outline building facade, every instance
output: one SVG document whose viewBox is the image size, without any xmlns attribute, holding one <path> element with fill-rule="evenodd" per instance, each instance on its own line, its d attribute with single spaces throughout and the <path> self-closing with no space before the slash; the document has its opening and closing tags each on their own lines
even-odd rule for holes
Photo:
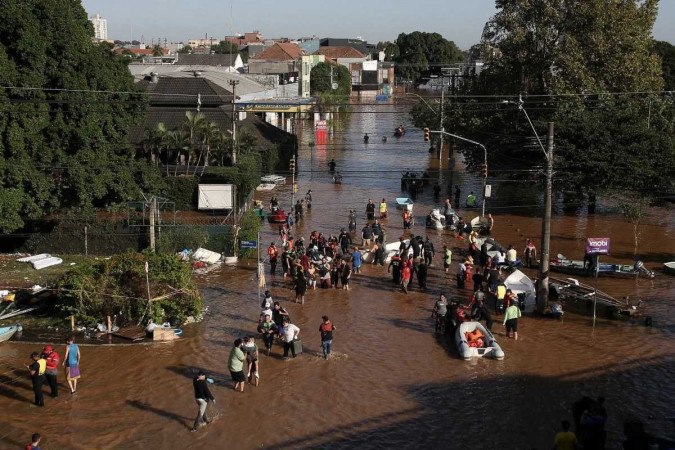
<svg viewBox="0 0 675 450">
<path fill-rule="evenodd" d="M 94 27 L 95 34 L 95 38 L 99 40 L 108 40 L 107 20 L 98 14 L 94 14 L 96 15 L 91 16 L 89 20 L 91 21 Z"/>
</svg>

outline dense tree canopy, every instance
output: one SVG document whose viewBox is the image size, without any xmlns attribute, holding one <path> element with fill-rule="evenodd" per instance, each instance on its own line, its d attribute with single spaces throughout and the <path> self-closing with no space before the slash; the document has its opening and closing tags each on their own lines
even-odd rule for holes
<svg viewBox="0 0 675 450">
<path fill-rule="evenodd" d="M 93 27 L 79 1 L 67 0 L 17 0 L 3 3 L 0 13 L 0 86 L 11 86 L 0 90 L 0 232 L 10 232 L 21 227 L 25 218 L 36 218 L 60 208 L 101 206 L 135 197 L 138 191 L 133 150 L 128 143 L 128 129 L 143 116 L 144 104 L 141 97 L 133 93 L 135 88 L 123 57 L 114 56 L 110 44 L 92 44 Z"/>
<path fill-rule="evenodd" d="M 490 157 L 510 164 L 527 166 L 542 159 L 540 149 L 531 147 L 533 133 L 525 117 L 513 103 L 522 95 L 524 105 L 540 135 L 545 135 L 545 122 L 555 122 L 557 148 L 555 165 L 559 188 L 593 196 L 598 192 L 611 189 L 672 190 L 675 176 L 675 156 L 673 142 L 673 100 L 660 94 L 663 84 L 659 57 L 654 53 L 651 32 L 659 2 L 651 0 L 497 0 L 497 14 L 486 24 L 482 44 L 472 51 L 486 57 L 486 67 L 480 75 L 463 84 L 462 90 L 468 97 L 453 99 L 446 107 L 446 129 L 477 140 L 491 148 Z M 424 126 L 434 118 L 421 106 L 413 112 L 417 125 Z M 470 163 L 479 161 L 471 147 L 464 147 Z"/>
<path fill-rule="evenodd" d="M 668 42 L 660 41 L 656 41 L 654 44 L 654 49 L 661 59 L 661 65 L 663 73 L 664 85 L 665 90 L 671 91 L 675 90 L 675 46 Z"/>
<path fill-rule="evenodd" d="M 465 57 L 464 53 L 457 47 L 453 41 L 448 41 L 439 34 L 415 31 L 409 34 L 401 33 L 394 43 L 384 43 L 383 48 L 389 58 L 394 54 L 393 60 L 397 63 L 396 74 L 404 79 L 413 80 L 417 79 L 421 73 L 427 70 L 430 64 L 444 64 L 464 61 Z"/>
<path fill-rule="evenodd" d="M 313 67 L 311 71 L 310 86 L 311 95 L 316 95 L 320 93 L 330 93 L 339 96 L 349 95 L 351 87 L 351 76 L 348 69 L 343 66 L 322 62 Z M 336 89 L 332 89 L 331 80 L 339 85 Z"/>
<path fill-rule="evenodd" d="M 238 54 L 239 50 L 239 46 L 235 44 L 228 41 L 220 41 L 219 43 L 211 46 L 211 52 L 217 54 Z"/>
</svg>

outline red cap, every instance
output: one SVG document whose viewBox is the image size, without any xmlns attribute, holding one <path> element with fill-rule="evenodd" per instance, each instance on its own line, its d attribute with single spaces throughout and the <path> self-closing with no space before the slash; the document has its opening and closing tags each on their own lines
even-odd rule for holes
<svg viewBox="0 0 675 450">
<path fill-rule="evenodd" d="M 48 345 L 44 347 L 43 351 L 47 353 L 49 353 L 53 351 L 53 347 L 50 345 Z"/>
</svg>

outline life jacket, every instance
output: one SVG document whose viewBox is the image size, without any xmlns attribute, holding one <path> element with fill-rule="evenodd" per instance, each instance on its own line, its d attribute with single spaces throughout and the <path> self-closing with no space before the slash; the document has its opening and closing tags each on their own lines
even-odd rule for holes
<svg viewBox="0 0 675 450">
<path fill-rule="evenodd" d="M 325 322 L 321 324 L 321 331 L 324 332 L 328 332 L 332 331 L 332 324 L 329 320 L 326 324 Z"/>
<path fill-rule="evenodd" d="M 39 365 L 38 374 L 38 375 L 42 375 L 45 373 L 46 369 L 47 361 L 43 358 L 41 358 L 37 361 Z"/>
</svg>

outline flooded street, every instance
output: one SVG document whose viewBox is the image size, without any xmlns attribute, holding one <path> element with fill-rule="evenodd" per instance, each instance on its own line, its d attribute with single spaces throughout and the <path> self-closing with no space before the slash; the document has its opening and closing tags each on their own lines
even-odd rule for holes
<svg viewBox="0 0 675 450">
<path fill-rule="evenodd" d="M 239 268 L 223 267 L 201 278 L 209 313 L 201 324 L 188 326 L 179 341 L 146 345 L 82 346 L 82 379 L 76 395 L 71 397 L 60 373 L 61 393 L 57 400 L 46 397 L 44 410 L 31 406 L 32 390 L 25 368 L 30 353 L 42 346 L 9 342 L 0 345 L 0 448 L 19 448 L 33 432 L 41 432 L 46 449 L 237 448 L 307 449 L 314 448 L 404 448 L 549 449 L 561 419 L 571 419 L 571 404 L 583 395 L 606 397 L 608 448 L 620 447 L 624 419 L 635 416 L 645 421 L 648 431 L 662 437 L 675 438 L 675 427 L 663 418 L 675 413 L 675 278 L 658 270 L 655 279 L 599 279 L 598 288 L 617 297 L 638 296 L 646 300 L 645 313 L 653 318 L 653 327 L 644 327 L 642 317 L 623 322 L 599 318 L 594 328 L 590 317 L 569 311 L 562 321 L 528 316 L 520 320 L 519 341 L 507 340 L 498 315 L 493 329 L 506 354 L 505 360 L 460 360 L 453 344 L 434 334 L 431 310 L 440 291 L 467 297 L 469 292 L 455 290 L 456 263 L 448 276 L 443 272 L 440 254 L 443 244 L 454 246 L 455 264 L 465 243 L 454 238 L 450 232 L 424 229 L 424 217 L 435 203 L 429 186 L 415 202 L 415 234 L 431 237 L 437 252 L 429 272 L 429 292 L 421 293 L 415 280 L 408 295 L 396 289 L 384 267 L 368 265 L 351 279 L 352 290 L 308 290 L 305 305 L 293 304 L 294 290 L 278 276 L 266 278 L 274 300 L 280 300 L 301 332 L 304 354 L 284 362 L 280 344 L 260 359 L 260 387 L 246 386 L 245 393 L 233 392 L 226 362 L 234 339 L 255 332 L 260 307 L 253 260 Z M 405 105 L 369 104 L 354 107 L 351 115 L 324 145 L 308 146 L 315 137 L 305 129 L 300 132 L 298 199 L 311 188 L 314 206 L 293 234 L 307 238 L 312 230 L 335 235 L 348 223 L 348 209 L 357 209 L 357 231 L 364 227 L 366 201 L 388 200 L 390 215 L 384 224 L 389 242 L 403 234 L 402 221 L 394 206 L 400 191 L 401 171 L 428 171 L 437 178 L 438 164 L 418 130 L 412 128 Z M 537 181 L 501 182 L 491 180 L 494 198 L 488 201 L 487 208 L 495 217 L 494 237 L 503 244 L 514 244 L 520 256 L 527 237 L 540 245 L 540 189 Z M 551 253 L 581 260 L 586 236 L 611 236 L 611 254 L 602 261 L 633 262 L 632 229 L 622 218 L 606 213 L 588 216 L 556 214 L 552 227 Z M 638 255 L 650 269 L 675 256 L 675 219 L 672 208 L 655 211 L 648 221 Z M 215 380 L 217 421 L 195 433 L 189 433 L 196 411 L 191 380 L 197 368 L 204 368 Z M 323 361 L 318 328 L 324 313 L 335 323 L 334 359 Z M 480 177 L 462 171 L 458 162 L 452 175 L 465 196 L 471 190 L 480 192 Z M 262 250 L 278 238 L 277 227 L 263 224 Z M 327 164 L 333 157 L 344 178 L 343 185 L 332 184 Z M 285 208 L 290 205 L 291 185 L 275 192 Z M 410 131 L 399 141 L 391 133 L 402 122 Z M 361 138 L 366 131 L 372 137 L 366 146 Z M 443 167 L 445 185 L 451 173 Z"/>
</svg>

